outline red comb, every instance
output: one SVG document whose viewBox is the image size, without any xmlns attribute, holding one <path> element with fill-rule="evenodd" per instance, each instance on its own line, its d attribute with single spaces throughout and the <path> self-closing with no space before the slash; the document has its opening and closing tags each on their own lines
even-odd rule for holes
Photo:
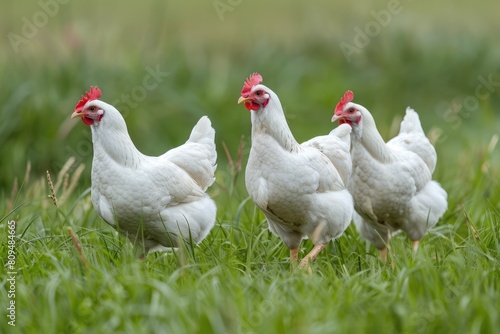
<svg viewBox="0 0 500 334">
<path fill-rule="evenodd" d="M 90 93 L 85 91 L 85 95 L 82 95 L 82 97 L 75 107 L 75 111 L 81 111 L 85 104 L 89 101 L 95 100 L 101 97 L 102 93 L 98 87 L 97 86 L 93 87 L 91 85 L 90 89 Z"/>
<path fill-rule="evenodd" d="M 263 80 L 262 76 L 258 73 L 256 72 L 252 74 L 251 74 L 245 81 L 244 85 L 241 91 L 241 96 L 246 97 L 248 96 L 253 86 L 260 84 Z"/>
<path fill-rule="evenodd" d="M 354 95 L 352 91 L 348 90 L 343 96 L 340 101 L 337 105 L 335 109 L 335 114 L 340 113 L 342 112 L 346 104 L 352 101 L 354 97 Z"/>
</svg>

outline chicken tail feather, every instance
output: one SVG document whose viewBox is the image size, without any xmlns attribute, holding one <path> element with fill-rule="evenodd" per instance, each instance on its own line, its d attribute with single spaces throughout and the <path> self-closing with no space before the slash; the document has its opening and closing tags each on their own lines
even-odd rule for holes
<svg viewBox="0 0 500 334">
<path fill-rule="evenodd" d="M 208 141 L 213 142 L 215 138 L 215 131 L 212 126 L 210 119 L 206 116 L 202 116 L 198 122 L 192 130 L 188 142 L 202 143 L 208 140 Z"/>
<path fill-rule="evenodd" d="M 409 107 L 406 110 L 406 114 L 402 122 L 401 123 L 400 133 L 424 133 L 417 112 L 413 109 Z"/>
</svg>

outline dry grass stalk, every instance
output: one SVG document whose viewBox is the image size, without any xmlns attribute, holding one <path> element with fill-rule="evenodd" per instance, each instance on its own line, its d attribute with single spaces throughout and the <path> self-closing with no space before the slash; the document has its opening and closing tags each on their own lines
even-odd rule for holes
<svg viewBox="0 0 500 334">
<path fill-rule="evenodd" d="M 70 157 L 67 161 L 63 166 L 57 176 L 57 181 L 54 187 L 55 191 L 57 192 L 59 189 L 64 180 L 64 175 L 66 175 L 71 167 L 75 161 L 76 160 L 75 157 Z"/>
<path fill-rule="evenodd" d="M 86 166 L 82 162 L 75 170 L 71 176 L 69 172 L 72 166 L 76 160 L 74 157 L 70 157 L 58 173 L 56 183 L 53 183 L 50 176 L 49 171 L 47 171 L 47 177 L 51 193 L 52 194 L 48 196 L 53 200 L 55 206 L 58 207 L 64 203 L 66 199 L 70 196 L 75 189 L 82 174 Z M 59 200 L 57 197 L 57 193 L 59 193 Z"/>
<path fill-rule="evenodd" d="M 82 174 L 85 168 L 85 166 L 82 162 L 76 169 L 71 177 L 71 179 L 68 183 L 69 178 L 69 174 L 65 174 L 65 180 L 63 188 L 62 203 L 69 196 L 70 196 L 75 189 L 78 183 L 78 181 Z"/>
<path fill-rule="evenodd" d="M 228 161 L 231 174 L 237 174 L 241 171 L 242 163 L 242 158 L 244 146 L 244 143 L 243 136 L 241 136 L 240 141 L 238 147 L 238 153 L 236 163 L 236 170 L 235 170 L 233 158 L 226 145 L 225 142 L 221 142 L 226 156 Z"/>
<path fill-rule="evenodd" d="M 463 212 L 465 219 L 467 225 L 470 230 L 471 230 L 476 241 L 480 241 L 480 237 L 477 231 L 471 222 L 469 217 L 466 211 L 464 210 Z"/>
<path fill-rule="evenodd" d="M 31 167 L 31 162 L 28 160 L 26 168 L 26 170 L 23 183 L 26 184 L 28 184 L 30 179 Z"/>
<path fill-rule="evenodd" d="M 88 271 L 88 263 L 84 253 L 83 248 L 77 236 L 71 227 L 68 227 L 68 231 L 72 239 L 72 241 L 80 256 L 81 261 L 86 271 L 87 269 Z"/>
<path fill-rule="evenodd" d="M 51 179 L 51 177 L 49 172 L 47 169 L 47 178 L 50 190 L 51 190 L 51 194 L 47 196 L 50 198 L 51 198 L 56 208 L 58 207 L 58 202 L 55 191 L 53 183 Z"/>
</svg>

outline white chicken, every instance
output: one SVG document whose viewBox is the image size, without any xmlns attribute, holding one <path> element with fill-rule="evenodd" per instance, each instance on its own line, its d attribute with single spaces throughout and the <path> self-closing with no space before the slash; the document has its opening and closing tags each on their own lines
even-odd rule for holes
<svg viewBox="0 0 500 334">
<path fill-rule="evenodd" d="M 293 136 L 289 128 L 278 96 L 270 89 L 261 84 L 262 78 L 258 73 L 254 73 L 245 82 L 238 103 L 244 102 L 247 109 L 251 111 L 252 133 L 252 144 L 246 170 L 246 187 L 251 198 L 267 217 L 269 229 L 281 238 L 290 250 L 291 262 L 297 263 L 300 244 L 303 238 L 309 237 L 316 246 L 300 261 L 300 267 L 305 268 L 326 246 L 329 241 L 340 236 L 348 226 L 352 218 L 353 208 L 352 197 L 346 188 L 351 169 L 351 164 L 349 152 L 351 127 L 347 124 L 339 127 L 328 135 L 314 138 L 300 145 Z"/>
<path fill-rule="evenodd" d="M 436 151 L 423 132 L 418 115 L 413 109 L 407 108 L 398 136 L 385 143 L 378 131 L 373 117 L 367 109 L 360 105 L 353 103 L 354 94 L 348 90 L 337 105 L 332 120 L 342 125 L 346 123 L 352 125 L 351 144 L 351 153 L 353 168 L 348 188 L 354 199 L 355 212 L 353 220 L 361 236 L 368 240 L 380 250 L 381 259 L 385 261 L 391 235 L 400 230 L 405 231 L 412 241 L 412 248 L 416 250 L 422 237 L 426 234 L 427 230 L 435 225 L 447 209 L 447 192 L 431 178 L 437 162 Z"/>
<path fill-rule="evenodd" d="M 126 124 L 121 114 L 113 106 L 99 100 L 102 92 L 96 87 L 92 87 L 77 104 L 71 118 L 81 117 L 82 121 L 91 128 L 94 152 L 91 177 L 92 182 L 91 191 L 92 203 L 99 216 L 116 229 L 128 237 L 141 257 L 145 256 L 149 251 L 178 246 L 179 238 L 198 243 L 205 238 L 213 226 L 216 218 L 216 205 L 205 191 L 214 181 L 214 173 L 216 169 L 216 150 L 214 141 L 215 133 L 207 116 L 202 117 L 193 129 L 189 138 L 185 144 L 170 150 L 158 157 L 146 156 L 137 150 L 128 133 Z"/>
</svg>

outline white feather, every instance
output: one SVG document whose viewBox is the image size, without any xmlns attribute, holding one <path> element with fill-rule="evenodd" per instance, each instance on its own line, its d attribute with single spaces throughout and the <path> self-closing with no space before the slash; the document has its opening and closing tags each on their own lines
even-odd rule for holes
<svg viewBox="0 0 500 334">
<path fill-rule="evenodd" d="M 91 125 L 94 151 L 92 170 L 92 202 L 98 214 L 109 224 L 116 228 L 133 242 L 140 253 L 145 254 L 150 250 L 165 247 L 177 247 L 180 236 L 197 244 L 204 239 L 215 223 L 216 205 L 204 191 L 214 182 L 214 174 L 216 167 L 216 154 L 214 140 L 215 133 L 208 118 L 204 115 L 193 129 L 191 135 L 186 143 L 169 151 L 158 157 L 146 156 L 138 151 L 129 137 L 124 119 L 114 107 L 99 100 L 87 102 L 87 107 L 91 105 L 103 111 L 102 120 Z"/>
<path fill-rule="evenodd" d="M 424 236 L 428 229 L 434 226 L 447 209 L 447 193 L 438 183 L 432 180 L 432 176 L 437 160 L 437 156 L 434 148 L 424 134 L 417 113 L 411 108 L 407 108 L 406 115 L 401 124 L 400 134 L 386 144 L 378 132 L 372 116 L 364 107 L 353 103 L 348 103 L 343 109 L 354 108 L 360 112 L 361 121 L 353 126 L 352 155 L 353 171 L 348 187 L 353 196 L 356 213 L 353 218 L 356 226 L 362 236 L 380 249 L 385 248 L 390 240 L 391 235 L 400 230 L 405 231 L 413 241 L 419 240 Z"/>
<path fill-rule="evenodd" d="M 350 171 L 349 138 L 350 126 L 345 126 L 329 135 L 314 138 L 301 145 L 297 143 L 286 122 L 282 108 L 277 95 L 268 88 L 262 85 L 253 86 L 253 91 L 261 89 L 270 96 L 268 104 L 259 110 L 251 111 L 252 125 L 252 145 L 246 171 L 246 186 L 249 194 L 259 208 L 265 213 L 271 231 L 281 237 L 286 245 L 291 249 L 298 247 L 302 239 L 309 237 L 315 243 L 325 243 L 340 236 L 350 223 L 353 210 L 352 198 L 345 186 Z"/>
</svg>

